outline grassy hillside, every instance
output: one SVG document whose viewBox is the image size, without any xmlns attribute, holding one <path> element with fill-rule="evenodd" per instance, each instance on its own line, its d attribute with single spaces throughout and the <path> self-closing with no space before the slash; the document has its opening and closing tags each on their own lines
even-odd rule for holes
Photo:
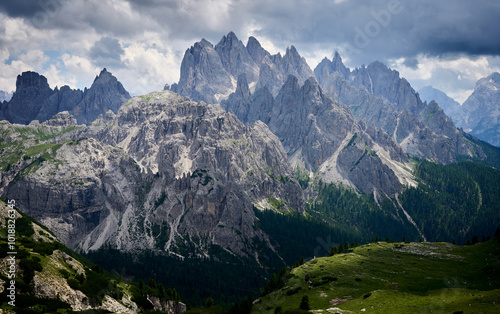
<svg viewBox="0 0 500 314">
<path fill-rule="evenodd" d="M 354 248 L 351 252 L 312 260 L 283 274 L 285 283 L 283 287 L 270 293 L 256 301 L 251 313 L 297 312 L 305 296 L 308 297 L 310 309 L 317 313 L 359 313 L 360 311 L 372 313 L 412 313 L 436 311 L 446 313 L 498 313 L 498 304 L 500 300 L 500 238 L 497 236 L 491 240 L 471 246 L 458 246 L 447 243 L 391 243 L 381 242 L 368 244 Z"/>
</svg>

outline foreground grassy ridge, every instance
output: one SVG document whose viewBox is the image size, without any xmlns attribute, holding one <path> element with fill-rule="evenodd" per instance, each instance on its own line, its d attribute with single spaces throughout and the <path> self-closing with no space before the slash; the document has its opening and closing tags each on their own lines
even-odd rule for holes
<svg viewBox="0 0 500 314">
<path fill-rule="evenodd" d="M 398 313 L 439 312 L 452 313 L 456 311 L 467 313 L 497 313 L 500 300 L 500 242 L 497 237 L 489 241 L 471 246 L 457 246 L 446 243 L 388 243 L 382 242 L 369 244 L 355 248 L 351 253 L 335 255 L 331 257 L 318 258 L 292 270 L 288 276 L 284 287 L 261 298 L 253 308 L 253 313 L 274 313 L 275 307 L 281 307 L 284 311 L 298 309 L 304 295 L 308 296 L 311 309 L 318 313 L 347 313 L 364 311 L 374 313 Z"/>
</svg>

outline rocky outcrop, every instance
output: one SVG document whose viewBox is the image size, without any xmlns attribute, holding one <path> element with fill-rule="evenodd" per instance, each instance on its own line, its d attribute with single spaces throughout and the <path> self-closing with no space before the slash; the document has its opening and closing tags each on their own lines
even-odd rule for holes
<svg viewBox="0 0 500 314">
<path fill-rule="evenodd" d="M 276 95 L 288 76 L 292 75 L 296 76 L 302 85 L 310 77 L 314 75 L 303 57 L 301 57 L 293 46 L 287 49 L 283 57 L 280 53 L 272 55 L 264 49 L 254 37 L 250 37 L 246 46 L 231 31 L 228 35 L 224 36 L 215 47 L 204 39 L 196 43 L 186 51 L 181 66 L 181 74 L 179 83 L 172 86 L 172 90 L 182 95 L 187 96 L 196 101 L 202 100 L 208 103 L 217 103 L 226 99 L 235 90 L 237 81 L 241 75 L 245 75 L 251 90 L 267 87 L 272 94 Z"/>
<path fill-rule="evenodd" d="M 153 306 L 155 311 L 160 311 L 161 313 L 174 314 L 179 314 L 185 312 L 187 307 L 184 303 L 172 301 L 170 300 L 160 300 L 159 298 L 152 296 L 146 296 L 149 301 Z"/>
<path fill-rule="evenodd" d="M 50 120 L 45 121 L 43 124 L 49 126 L 61 126 L 59 127 L 75 126 L 78 124 L 76 119 L 67 111 L 62 111 L 53 116 Z"/>
<path fill-rule="evenodd" d="M 24 139 L 9 125 L 2 125 L 11 134 L 3 154 L 19 149 L 19 142 L 29 147 L 52 133 L 54 137 L 26 156 L 11 165 L 1 189 L 2 196 L 15 199 L 21 209 L 42 222 L 57 234 L 65 244 L 83 251 L 96 250 L 105 244 L 124 251 L 151 250 L 165 253 L 196 256 L 205 256 L 212 245 L 217 245 L 234 254 L 253 257 L 253 246 L 268 241 L 267 235 L 254 226 L 255 218 L 252 204 L 265 204 L 268 198 L 274 198 L 286 203 L 288 210 L 303 211 L 304 198 L 286 158 L 286 154 L 278 138 L 260 121 L 246 126 L 233 115 L 224 111 L 220 106 L 193 102 L 170 91 L 162 91 L 134 98 L 126 102 L 116 115 L 106 115 L 87 128 L 62 126 L 59 121 L 69 119 L 67 113 L 62 113 L 43 125 L 31 125 L 27 127 L 35 136 Z M 186 250 L 188 245 L 196 248 Z"/>
<path fill-rule="evenodd" d="M 479 80 L 476 84 L 475 90 L 463 104 L 457 114 L 455 119 L 457 126 L 461 127 L 467 132 L 495 146 L 500 146 L 500 73 L 494 73 L 489 76 Z"/>
<path fill-rule="evenodd" d="M 109 110 L 116 113 L 124 101 L 130 98 L 129 94 L 111 73 L 104 69 L 95 79 L 91 87 L 83 91 L 79 90 L 74 90 L 67 86 L 52 90 L 49 86 L 45 77 L 34 72 L 25 72 L 17 77 L 16 87 L 16 91 L 10 101 L 0 104 L 0 118 L 8 120 L 12 123 L 27 124 L 35 120 L 42 122 L 46 121 L 59 112 L 67 111 L 75 117 L 79 124 L 89 124 L 99 116 Z"/>
<path fill-rule="evenodd" d="M 456 161 L 459 155 L 472 156 L 478 157 L 483 154 L 480 149 L 464 140 L 463 133 L 456 128 L 452 120 L 441 110 L 436 102 L 422 102 L 419 96 L 405 79 L 399 77 L 399 73 L 388 68 L 380 62 L 374 62 L 367 67 L 362 67 L 352 71 L 343 65 L 340 57 L 337 53 L 333 61 L 324 59 L 315 70 L 316 77 L 325 90 L 341 103 L 349 106 L 357 120 L 384 130 L 401 146 L 406 153 L 419 158 L 424 158 L 446 164 Z"/>
</svg>

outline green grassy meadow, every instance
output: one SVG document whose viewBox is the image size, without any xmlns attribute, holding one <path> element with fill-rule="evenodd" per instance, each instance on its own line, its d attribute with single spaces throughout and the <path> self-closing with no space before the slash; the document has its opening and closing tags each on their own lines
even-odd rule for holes
<svg viewBox="0 0 500 314">
<path fill-rule="evenodd" d="M 500 239 L 497 237 L 485 242 L 469 246 L 458 246 L 447 243 L 388 243 L 384 242 L 372 243 L 354 248 L 349 253 L 314 259 L 292 270 L 287 274 L 284 287 L 272 292 L 256 301 L 251 313 L 275 313 L 277 307 L 281 307 L 282 313 L 296 311 L 299 307 L 303 296 L 308 295 L 311 312 L 318 313 L 464 313 L 500 313 Z"/>
</svg>

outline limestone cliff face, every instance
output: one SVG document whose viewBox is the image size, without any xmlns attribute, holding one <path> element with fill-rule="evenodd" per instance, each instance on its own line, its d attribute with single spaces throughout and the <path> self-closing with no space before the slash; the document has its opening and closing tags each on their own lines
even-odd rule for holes
<svg viewBox="0 0 500 314">
<path fill-rule="evenodd" d="M 240 77 L 236 91 L 227 100 L 222 102 L 222 106 L 230 112 L 234 112 L 243 121 L 250 124 L 259 119 L 265 122 L 282 143 L 290 161 L 294 167 L 300 167 L 316 173 L 327 182 L 344 182 L 365 193 L 380 192 L 391 195 L 401 191 L 403 185 L 408 183 L 403 177 L 399 178 L 391 168 L 395 165 L 387 162 L 388 160 L 403 164 L 409 160 L 395 142 L 386 134 L 373 128 L 367 128 L 364 124 L 356 122 L 348 107 L 341 105 L 325 93 L 314 78 L 307 79 L 301 87 L 296 76 L 290 75 L 277 96 L 273 98 L 267 88 L 259 89 L 253 95 L 249 91 L 245 77 Z M 373 151 L 377 151 L 387 157 L 383 159 Z M 357 138 L 363 139 L 358 142 L 353 141 Z M 412 177 L 408 172 L 405 177 Z"/>
<path fill-rule="evenodd" d="M 380 62 L 374 62 L 367 67 L 362 67 L 351 71 L 343 65 L 340 55 L 336 54 L 333 60 L 324 59 L 315 70 L 316 77 L 326 91 L 341 103 L 349 106 L 357 120 L 370 124 L 387 132 L 403 149 L 408 154 L 446 164 L 456 161 L 458 155 L 479 156 L 483 154 L 478 148 L 464 140 L 463 133 L 455 127 L 454 123 L 443 111 L 436 102 L 422 102 L 419 96 L 405 79 L 399 77 L 399 73 L 388 68 Z"/>
<path fill-rule="evenodd" d="M 64 243 L 84 251 L 95 250 L 105 244 L 127 251 L 148 249 L 175 254 L 205 255 L 211 245 L 217 245 L 236 254 L 248 255 L 256 241 L 267 242 L 267 236 L 254 226 L 253 204 L 266 204 L 269 197 L 283 200 L 291 210 L 302 210 L 304 202 L 301 188 L 296 182 L 279 139 L 261 122 L 246 126 L 233 115 L 224 111 L 220 106 L 193 102 L 170 91 L 162 91 L 134 98 L 125 103 L 116 115 L 110 114 L 98 120 L 91 126 L 53 126 L 65 120 L 65 113 L 42 125 L 27 126 L 34 135 L 31 142 L 23 139 L 16 131 L 17 126 L 2 124 L 3 128 L 12 134 L 9 140 L 13 150 L 20 145 L 33 145 L 41 131 L 55 136 L 33 151 L 9 166 L 6 178 L 1 187 L 2 195 L 17 200 L 21 209 L 42 222 L 57 234 Z M 187 245 L 193 245 L 197 248 L 190 253 L 181 249 Z M 10 155 L 10 147 L 2 152 Z"/>
</svg>

